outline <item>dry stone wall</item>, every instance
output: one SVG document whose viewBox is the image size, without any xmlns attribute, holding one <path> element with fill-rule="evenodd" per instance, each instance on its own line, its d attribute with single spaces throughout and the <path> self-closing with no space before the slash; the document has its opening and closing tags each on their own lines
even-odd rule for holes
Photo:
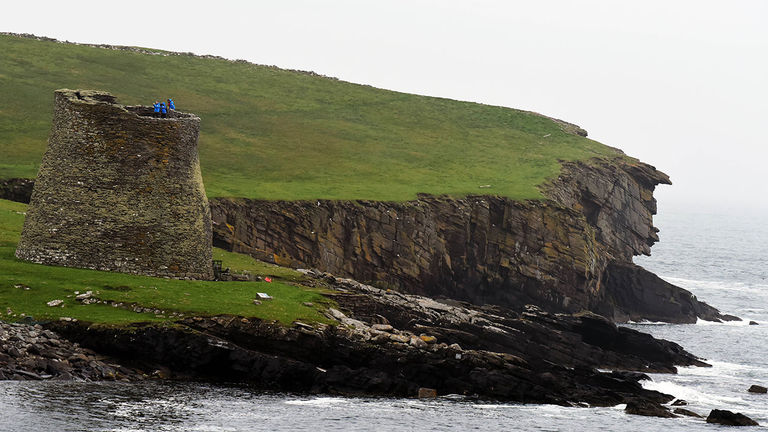
<svg viewBox="0 0 768 432">
<path fill-rule="evenodd" d="M 211 279 L 211 219 L 200 171 L 197 146 L 200 119 L 193 114 L 173 112 L 166 118 L 155 118 L 150 107 L 118 105 L 113 96 L 105 92 L 66 90 L 56 90 L 52 132 L 34 187 L 21 238 L 16 253 L 17 258 L 39 263 L 180 278 Z"/>
</svg>

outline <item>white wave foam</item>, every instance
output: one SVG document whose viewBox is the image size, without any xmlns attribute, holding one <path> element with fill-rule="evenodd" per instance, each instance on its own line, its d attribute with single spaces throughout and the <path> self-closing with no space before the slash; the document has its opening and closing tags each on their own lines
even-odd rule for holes
<svg viewBox="0 0 768 432">
<path fill-rule="evenodd" d="M 640 383 L 645 389 L 658 391 L 664 393 L 673 395 L 677 398 L 686 400 L 690 405 L 718 406 L 736 404 L 744 404 L 744 401 L 740 398 L 731 397 L 708 393 L 689 387 L 684 386 L 671 381 L 644 381 Z"/>
<path fill-rule="evenodd" d="M 682 376 L 713 376 L 717 377 L 730 376 L 741 376 L 754 374 L 761 375 L 768 375 L 768 367 L 757 366 L 712 360 L 707 360 L 707 363 L 711 364 L 712 368 L 705 368 L 693 366 L 683 367 L 678 367 L 678 374 Z"/>
<path fill-rule="evenodd" d="M 646 321 L 648 320 L 634 321 L 630 320 L 625 324 L 640 325 L 669 325 L 671 324 L 667 322 L 655 321 Z"/>
<path fill-rule="evenodd" d="M 289 400 L 284 402 L 285 404 L 292 405 L 317 406 L 325 406 L 348 403 L 348 399 L 337 397 L 319 397 L 310 399 L 305 399 Z"/>
<path fill-rule="evenodd" d="M 191 408 L 184 403 L 170 400 L 159 400 L 132 401 L 119 403 L 112 411 L 113 416 L 123 418 L 132 418 L 136 416 L 136 413 L 169 412 L 179 413 L 190 412 Z"/>
<path fill-rule="evenodd" d="M 729 321 L 717 322 L 704 320 L 700 318 L 697 318 L 696 325 L 708 326 L 712 325 L 717 326 L 731 326 L 735 327 L 740 326 L 745 326 L 749 325 L 749 320 L 733 321 Z"/>
<path fill-rule="evenodd" d="M 495 410 L 497 409 L 514 408 L 518 408 L 521 406 L 520 405 L 498 404 L 471 404 L 472 408 L 479 409 L 491 409 Z"/>
<path fill-rule="evenodd" d="M 702 280 L 688 279 L 665 275 L 659 275 L 663 280 L 690 290 L 694 290 L 698 288 L 710 289 L 733 290 L 751 292 L 761 294 L 765 294 L 768 289 L 768 284 L 755 284 L 738 281 L 722 281 Z"/>
</svg>

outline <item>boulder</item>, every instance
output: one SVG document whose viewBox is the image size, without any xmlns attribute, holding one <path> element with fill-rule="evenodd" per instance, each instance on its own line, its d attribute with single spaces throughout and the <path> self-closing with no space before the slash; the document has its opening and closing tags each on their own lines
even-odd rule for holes
<svg viewBox="0 0 768 432">
<path fill-rule="evenodd" d="M 423 398 L 435 398 L 437 397 L 437 393 L 436 389 L 421 387 L 423 388 L 419 388 L 418 393 L 418 398 L 422 399 Z"/>
<path fill-rule="evenodd" d="M 666 418 L 677 417 L 663 406 L 660 403 L 642 399 L 634 399 L 629 401 L 628 401 L 625 410 L 626 413 L 636 415 L 660 417 Z"/>
<path fill-rule="evenodd" d="M 373 324 L 371 327 L 372 329 L 380 331 L 389 332 L 393 330 L 392 326 L 388 324 Z"/>
<path fill-rule="evenodd" d="M 59 299 L 54 299 L 56 300 L 52 300 L 46 303 L 48 307 L 55 307 L 59 306 L 63 304 L 63 300 Z"/>
<path fill-rule="evenodd" d="M 83 301 L 84 300 L 89 299 L 92 297 L 93 293 L 92 291 L 86 291 L 88 292 L 76 295 L 75 299 L 79 301 Z"/>
<path fill-rule="evenodd" d="M 646 374 L 639 372 L 615 370 L 611 372 L 611 376 L 619 378 L 626 380 L 637 382 L 642 381 L 652 381 L 652 379 Z"/>
<path fill-rule="evenodd" d="M 673 406 L 684 406 L 688 405 L 687 401 L 681 399 L 677 399 L 670 405 Z"/>
<path fill-rule="evenodd" d="M 675 408 L 673 412 L 676 414 L 681 415 L 698 418 L 703 418 L 703 416 L 696 413 L 692 411 L 682 408 Z"/>
<path fill-rule="evenodd" d="M 749 321 L 749 325 L 759 325 L 758 322 L 754 321 Z"/>
<path fill-rule="evenodd" d="M 711 411 L 706 420 L 707 423 L 719 424 L 733 426 L 759 426 L 759 424 L 750 418 L 740 413 L 736 413 L 726 410 L 718 410 L 716 409 Z"/>
<path fill-rule="evenodd" d="M 421 340 L 428 344 L 433 344 L 437 342 L 437 339 L 433 336 L 422 334 L 419 336 Z"/>
<path fill-rule="evenodd" d="M 763 394 L 768 393 L 768 388 L 758 385 L 752 385 L 748 390 L 748 392 L 753 393 L 761 393 Z"/>
<path fill-rule="evenodd" d="M 424 348 L 427 346 L 427 342 L 426 342 L 419 337 L 415 336 L 411 336 L 409 342 L 411 346 L 413 346 L 417 348 Z"/>
</svg>

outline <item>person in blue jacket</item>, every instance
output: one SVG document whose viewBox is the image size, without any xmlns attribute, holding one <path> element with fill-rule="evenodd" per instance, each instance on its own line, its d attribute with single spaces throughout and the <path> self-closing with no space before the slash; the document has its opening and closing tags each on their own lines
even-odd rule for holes
<svg viewBox="0 0 768 432">
<path fill-rule="evenodd" d="M 164 102 L 161 102 L 160 105 L 160 109 L 162 114 L 162 118 L 166 118 L 167 116 L 167 110 L 166 106 Z"/>
<path fill-rule="evenodd" d="M 160 103 L 157 101 L 156 100 L 153 104 L 153 105 L 155 116 L 158 116 L 160 113 Z"/>
<path fill-rule="evenodd" d="M 168 108 L 171 110 L 175 110 L 175 105 L 173 100 L 169 98 L 167 101 L 168 103 Z"/>
</svg>

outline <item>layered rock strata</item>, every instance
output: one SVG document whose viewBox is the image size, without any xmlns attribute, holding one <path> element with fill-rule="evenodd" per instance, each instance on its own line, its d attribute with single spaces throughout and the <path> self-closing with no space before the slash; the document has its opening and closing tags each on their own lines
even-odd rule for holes
<svg viewBox="0 0 768 432">
<path fill-rule="evenodd" d="M 309 276 L 319 277 L 341 310 L 329 310 L 329 318 L 339 321 L 337 325 L 310 325 L 298 323 L 289 328 L 257 319 L 226 316 L 184 319 L 175 326 L 135 326 L 125 329 L 58 321 L 50 325 L 77 342 L 148 370 L 160 368 L 173 377 L 243 382 L 269 390 L 401 396 L 415 396 L 422 387 L 435 389 L 438 395 L 457 394 L 533 403 L 614 405 L 638 398 L 659 403 L 670 402 L 673 397 L 644 389 L 637 381 L 649 378 L 642 373 L 624 371 L 629 369 L 647 372 L 675 372 L 674 365 L 706 365 L 676 344 L 612 324 L 603 317 L 589 313 L 577 315 L 550 314 L 530 305 L 521 314 L 502 307 L 479 307 L 453 301 L 441 302 L 425 297 L 379 289 L 347 279 L 307 272 Z M 613 369 L 613 372 L 599 372 L 596 368 Z"/>
<path fill-rule="evenodd" d="M 201 177 L 197 146 L 200 119 L 194 115 L 173 111 L 165 118 L 154 117 L 151 107 L 118 105 L 110 94 L 96 91 L 57 90 L 55 94 L 53 125 L 48 145 L 34 187 L 23 230 L 16 253 L 18 258 L 39 263 L 180 278 L 212 279 L 210 212 Z"/>
<path fill-rule="evenodd" d="M 500 197 L 474 196 L 459 198 L 424 196 L 408 202 L 345 201 L 267 201 L 236 199 L 215 199 L 211 201 L 215 244 L 233 251 L 249 254 L 263 260 L 295 267 L 312 267 L 401 291 L 518 308 L 531 302 L 551 311 L 568 312 L 591 310 L 620 321 L 629 317 L 678 322 L 695 322 L 698 311 L 706 311 L 702 318 L 717 319 L 717 311 L 701 304 L 686 291 L 666 283 L 648 286 L 617 277 L 609 278 L 608 268 L 614 264 L 629 265 L 634 255 L 649 254 L 651 245 L 658 239 L 652 220 L 657 208 L 651 192 L 658 183 L 670 183 L 666 175 L 645 164 L 623 159 L 565 163 L 561 176 L 544 187 L 547 200 L 522 202 Z M 668 296 L 624 295 L 628 290 L 666 292 Z M 676 308 L 666 304 L 671 296 L 683 300 L 683 305 Z"/>
</svg>

